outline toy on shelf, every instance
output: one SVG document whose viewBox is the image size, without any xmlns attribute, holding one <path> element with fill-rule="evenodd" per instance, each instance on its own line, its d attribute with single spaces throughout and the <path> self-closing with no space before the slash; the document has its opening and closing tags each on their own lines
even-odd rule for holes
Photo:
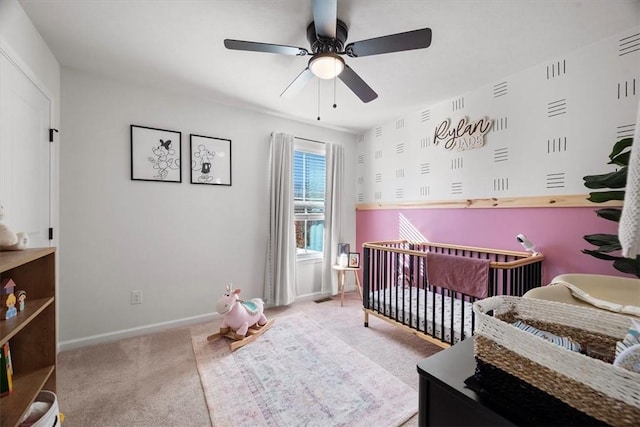
<svg viewBox="0 0 640 427">
<path fill-rule="evenodd" d="M 17 301 L 18 305 L 17 308 L 19 312 L 23 311 L 25 310 L 26 300 L 26 291 L 24 290 L 18 290 L 17 293 Z"/>
<path fill-rule="evenodd" d="M 16 285 L 14 281 L 9 278 L 4 278 L 0 283 L 0 320 L 5 320 L 13 317 L 17 314 L 16 303 L 16 297 L 14 291 Z"/>
<path fill-rule="evenodd" d="M 16 233 L 11 230 L 7 225 L 1 222 L 3 220 L 5 212 L 4 211 L 4 207 L 0 205 L 0 251 L 22 250 L 28 247 L 29 238 L 27 234 L 23 232 Z"/>
<path fill-rule="evenodd" d="M 259 298 L 255 298 L 250 301 L 243 301 L 239 299 L 240 288 L 233 290 L 231 285 L 227 285 L 225 294 L 218 301 L 216 305 L 217 311 L 224 316 L 219 332 L 208 337 L 209 341 L 225 337 L 232 339 L 233 341 L 230 345 L 231 352 L 253 341 L 271 327 L 274 321 L 273 319 L 268 321 L 263 312 L 264 302 Z"/>
</svg>

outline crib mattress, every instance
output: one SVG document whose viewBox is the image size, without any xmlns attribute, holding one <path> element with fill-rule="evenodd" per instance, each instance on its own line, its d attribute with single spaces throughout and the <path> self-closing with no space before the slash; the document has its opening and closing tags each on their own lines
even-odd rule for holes
<svg viewBox="0 0 640 427">
<path fill-rule="evenodd" d="M 451 342 L 451 316 L 453 316 L 453 343 L 458 342 L 462 339 L 461 335 L 463 330 L 465 338 L 472 335 L 472 318 L 473 314 L 472 303 L 413 287 L 394 287 L 396 286 L 369 293 L 370 308 L 377 312 L 417 330 L 424 331 L 435 338 L 442 339 L 442 331 L 444 327 L 444 336 L 443 341 Z M 442 322 L 442 310 L 444 300 L 444 322 Z M 464 320 L 462 320 L 462 311 L 464 311 Z M 435 320 L 433 313 L 435 307 Z"/>
</svg>

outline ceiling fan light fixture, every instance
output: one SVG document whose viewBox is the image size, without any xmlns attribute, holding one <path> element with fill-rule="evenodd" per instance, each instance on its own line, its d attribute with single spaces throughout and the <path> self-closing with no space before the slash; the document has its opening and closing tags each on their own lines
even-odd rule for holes
<svg viewBox="0 0 640 427">
<path fill-rule="evenodd" d="M 345 64 L 343 59 L 338 55 L 334 53 L 321 53 L 310 59 L 309 64 L 310 69 L 315 76 L 321 79 L 332 79 L 336 77 L 344 70 Z"/>
</svg>

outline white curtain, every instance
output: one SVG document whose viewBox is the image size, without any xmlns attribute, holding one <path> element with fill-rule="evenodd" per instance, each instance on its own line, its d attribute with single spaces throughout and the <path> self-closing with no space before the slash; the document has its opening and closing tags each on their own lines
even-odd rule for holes
<svg viewBox="0 0 640 427">
<path fill-rule="evenodd" d="M 344 242 L 343 235 L 342 222 L 344 206 L 342 189 L 344 185 L 344 150 L 341 145 L 326 143 L 325 148 L 326 176 L 325 205 L 325 221 L 324 254 L 322 281 L 322 293 L 334 295 L 338 293 L 337 273 L 332 270 L 332 265 L 335 264 L 337 253 L 337 245 Z"/>
<path fill-rule="evenodd" d="M 294 139 L 293 135 L 273 132 L 271 137 L 270 148 L 270 196 L 269 229 L 264 297 L 267 305 L 274 306 L 287 305 L 295 301 L 296 251 L 293 194 L 293 165 Z"/>
<path fill-rule="evenodd" d="M 622 248 L 622 255 L 628 258 L 636 258 L 640 253 L 640 105 L 639 107 L 636 122 L 634 137 L 630 155 L 625 193 L 625 197 L 619 227 L 619 238 Z"/>
</svg>

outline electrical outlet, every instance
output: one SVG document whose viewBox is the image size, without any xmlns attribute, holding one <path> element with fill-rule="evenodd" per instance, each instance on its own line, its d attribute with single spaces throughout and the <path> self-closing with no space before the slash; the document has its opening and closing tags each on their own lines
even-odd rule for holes
<svg viewBox="0 0 640 427">
<path fill-rule="evenodd" d="M 138 304 L 142 304 L 142 291 L 140 290 L 132 290 L 130 296 L 130 303 L 133 305 Z"/>
</svg>

